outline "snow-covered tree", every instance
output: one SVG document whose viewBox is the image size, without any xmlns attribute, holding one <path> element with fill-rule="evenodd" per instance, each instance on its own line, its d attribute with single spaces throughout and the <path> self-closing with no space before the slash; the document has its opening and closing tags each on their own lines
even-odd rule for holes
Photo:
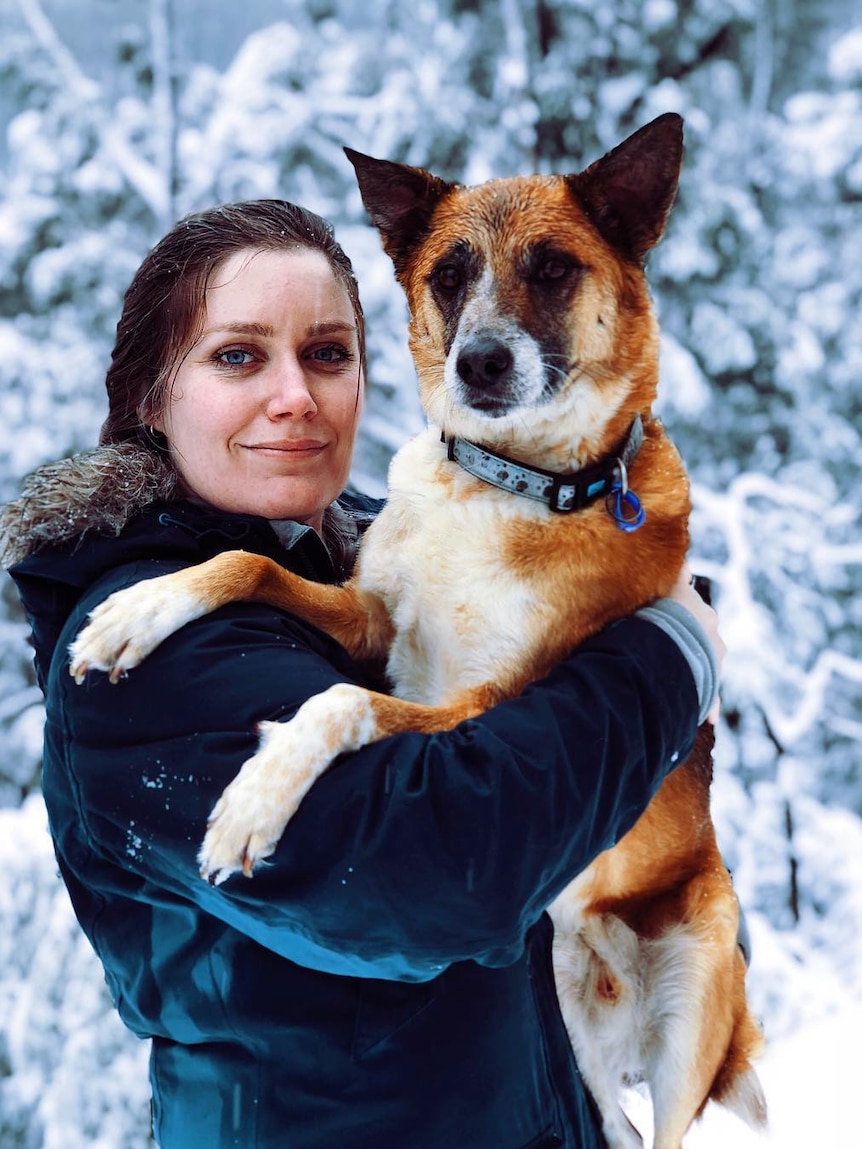
<svg viewBox="0 0 862 1149">
<path fill-rule="evenodd" d="M 143 25 L 118 24 L 112 83 L 70 53 L 39 0 L 7 0 L 0 50 L 0 77 L 13 109 L 0 185 L 0 499 L 13 495 L 21 475 L 41 462 L 93 445 L 104 411 L 103 380 L 123 291 L 146 249 L 181 215 L 224 199 L 284 195 L 329 216 L 357 268 L 370 327 L 370 394 L 354 478 L 364 488 L 381 491 L 388 457 L 419 421 L 401 294 L 365 216 L 342 146 L 422 166 L 464 183 L 522 171 L 576 171 L 655 115 L 674 109 L 686 119 L 686 152 L 679 199 L 649 270 L 664 332 L 661 411 L 694 479 L 694 565 L 714 579 L 728 647 L 714 799 L 722 843 L 755 936 L 752 994 L 770 1037 L 789 1031 L 849 993 L 862 997 L 862 876 L 850 860 L 862 857 L 862 637 L 858 380 L 862 363 L 862 30 L 831 31 L 829 7 L 807 0 L 785 5 L 748 0 L 405 0 L 284 0 L 282 21 L 247 36 L 223 69 L 181 55 L 181 4 L 149 0 Z M 0 849 L 11 893 L 0 902 L 0 1139 L 8 1146 L 142 1146 L 147 1142 L 143 1050 L 114 1018 L 97 964 L 78 933 L 54 871 L 38 791 L 42 709 L 28 666 L 26 628 L 7 580 L 0 599 Z M 105 1093 L 94 1065 L 110 1065 L 124 1085 Z"/>
</svg>

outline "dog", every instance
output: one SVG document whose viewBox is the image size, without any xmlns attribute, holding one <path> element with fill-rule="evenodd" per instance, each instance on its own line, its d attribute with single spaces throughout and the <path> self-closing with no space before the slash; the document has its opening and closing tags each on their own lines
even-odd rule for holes
<svg viewBox="0 0 862 1149">
<path fill-rule="evenodd" d="M 80 681 L 90 668 L 107 669 L 115 680 L 182 624 L 231 600 L 258 599 L 289 610 L 327 630 L 358 659 L 386 658 L 392 696 L 343 683 L 307 701 L 289 723 L 264 723 L 259 750 L 225 791 L 212 816 L 200 855 L 202 874 L 215 882 L 268 856 L 309 787 L 337 755 L 402 730 L 441 732 L 521 691 L 592 633 L 670 590 L 688 549 L 689 486 L 680 457 L 651 411 L 658 381 L 658 331 L 644 271 L 645 256 L 661 236 L 677 190 L 682 153 L 682 120 L 670 113 L 647 125 L 577 175 L 516 177 L 463 188 L 418 169 L 345 150 L 357 173 L 362 198 L 409 300 L 411 344 L 428 428 L 399 451 L 390 467 L 388 503 L 364 536 L 355 573 L 344 587 L 308 583 L 264 557 L 229 551 L 199 566 L 123 590 L 99 607 L 71 649 L 71 673 Z M 703 725 L 690 758 L 671 773 L 636 826 L 573 881 L 549 909 L 555 924 L 554 961 L 559 1000 L 579 1066 L 600 1110 L 611 1149 L 633 1149 L 643 1143 L 618 1103 L 621 1083 L 646 1079 L 655 1108 L 655 1149 L 679 1149 L 686 1130 L 712 1098 L 755 1126 L 765 1124 L 765 1100 L 752 1063 L 763 1038 L 745 1000 L 744 960 L 737 944 L 738 908 L 710 818 L 712 726 Z"/>
</svg>

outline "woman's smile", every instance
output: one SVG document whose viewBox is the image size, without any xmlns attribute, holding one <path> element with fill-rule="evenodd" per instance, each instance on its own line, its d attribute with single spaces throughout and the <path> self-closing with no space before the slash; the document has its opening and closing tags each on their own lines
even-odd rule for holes
<svg viewBox="0 0 862 1149">
<path fill-rule="evenodd" d="M 257 454 L 265 456 L 298 458 L 314 456 L 327 449 L 327 443 L 314 440 L 303 439 L 301 440 L 288 440 L 264 442 L 239 445 L 247 449 L 253 451 Z"/>
</svg>

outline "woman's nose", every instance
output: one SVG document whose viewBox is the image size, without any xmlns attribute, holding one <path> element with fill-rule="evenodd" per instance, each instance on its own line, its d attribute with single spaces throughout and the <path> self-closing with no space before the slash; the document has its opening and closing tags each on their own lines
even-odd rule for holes
<svg viewBox="0 0 862 1149">
<path fill-rule="evenodd" d="M 266 415 L 271 419 L 309 417 L 317 412 L 317 406 L 309 389 L 307 380 L 300 363 L 294 360 L 286 360 L 275 363 L 271 379 L 271 385 L 266 404 Z"/>
</svg>

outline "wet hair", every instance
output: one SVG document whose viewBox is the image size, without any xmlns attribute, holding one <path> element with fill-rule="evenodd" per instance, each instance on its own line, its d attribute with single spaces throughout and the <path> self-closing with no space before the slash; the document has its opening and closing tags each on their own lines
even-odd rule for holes
<svg viewBox="0 0 862 1149">
<path fill-rule="evenodd" d="M 357 284 L 350 260 L 336 241 L 330 223 L 314 213 L 284 200 L 267 199 L 226 204 L 185 217 L 148 253 L 127 290 L 106 381 L 109 412 L 100 432 L 101 445 L 133 441 L 151 449 L 164 444 L 146 425 L 163 413 L 174 372 L 200 332 L 204 321 L 206 292 L 213 275 L 230 256 L 242 250 L 287 251 L 318 250 L 327 260 L 335 278 L 348 292 L 356 323 L 362 372 L 366 368 L 364 320 Z"/>
</svg>

